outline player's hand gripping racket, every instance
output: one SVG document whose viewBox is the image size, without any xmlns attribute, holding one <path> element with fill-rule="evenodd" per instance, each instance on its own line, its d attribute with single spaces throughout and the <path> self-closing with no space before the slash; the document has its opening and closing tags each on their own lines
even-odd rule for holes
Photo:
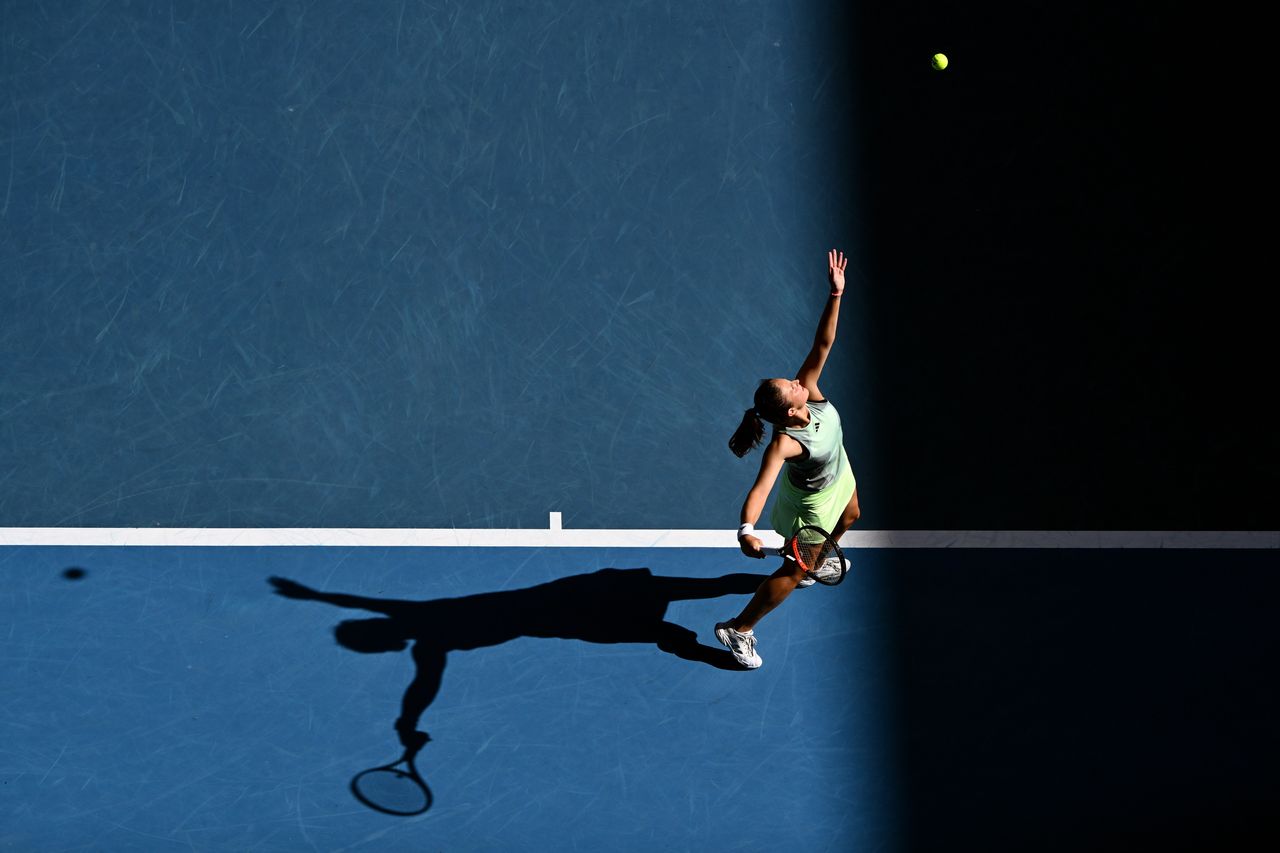
<svg viewBox="0 0 1280 853">
<path fill-rule="evenodd" d="M 765 548 L 764 550 L 794 561 L 819 583 L 833 586 L 842 582 L 847 571 L 847 565 L 841 548 L 828 532 L 818 526 L 806 525 L 786 540 L 782 548 Z"/>
</svg>

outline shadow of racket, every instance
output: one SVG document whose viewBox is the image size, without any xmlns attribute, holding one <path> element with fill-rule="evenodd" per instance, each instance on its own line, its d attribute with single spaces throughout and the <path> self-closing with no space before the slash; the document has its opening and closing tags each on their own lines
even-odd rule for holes
<svg viewBox="0 0 1280 853">
<path fill-rule="evenodd" d="M 399 816 L 411 816 L 425 813 L 433 804 L 433 795 L 417 771 L 414 759 L 428 739 L 424 733 L 420 741 L 406 748 L 401 757 L 394 762 L 362 771 L 352 778 L 350 785 L 353 795 L 366 806 L 381 813 Z"/>
</svg>

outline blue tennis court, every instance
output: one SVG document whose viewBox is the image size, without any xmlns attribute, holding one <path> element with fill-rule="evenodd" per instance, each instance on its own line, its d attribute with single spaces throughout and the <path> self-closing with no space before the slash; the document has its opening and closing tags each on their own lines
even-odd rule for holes
<svg viewBox="0 0 1280 853">
<path fill-rule="evenodd" d="M 1212 63 L 1151 62 L 1205 24 L 1188 13 L 1111 3 L 1105 13 L 1024 3 L 883 5 L 739 0 L 730 3 L 290 0 L 271 4 L 0 1 L 0 843 L 8 851 L 839 851 L 1225 849 L 1280 837 L 1276 685 L 1280 459 L 1271 414 L 1274 310 L 1251 291 L 1239 239 L 1220 252 L 1191 163 L 1249 170 L 1248 157 L 1193 115 Z M 760 419 L 759 383 L 808 372 L 838 412 L 862 516 L 845 536 L 854 569 L 841 587 L 799 589 L 758 626 L 759 671 L 743 671 L 715 636 L 776 566 L 743 557 L 733 535 L 764 452 L 736 459 L 726 442 L 748 415 Z M 404 757 L 409 744 L 429 807 L 399 816 L 359 798 L 352 780 Z M 838 283 L 826 259 L 836 249 L 850 260 Z M 1230 260 L 1206 269 L 1199 247 Z"/>
<path fill-rule="evenodd" d="M 3 763 L 6 815 L 3 842 L 11 849 L 434 849 L 447 850 L 626 849 L 842 849 L 887 843 L 892 825 L 892 768 L 884 700 L 887 668 L 875 568 L 837 589 L 804 589 L 804 601 L 769 627 L 765 670 L 743 673 L 710 633 L 711 625 L 736 611 L 761 579 L 736 551 L 647 549 L 34 548 L 4 550 L 5 577 L 24 580 L 4 592 L 10 627 L 3 652 L 10 675 Z M 401 751 L 393 726 L 417 678 L 439 681 L 439 693 L 416 712 L 431 739 L 416 761 L 435 801 L 421 817 L 394 817 L 363 807 L 347 787 L 356 772 L 397 759 Z M 371 653 L 341 646 L 333 630 L 342 623 L 399 623 L 415 646 L 413 652 Z M 342 605 L 278 597 L 267 580 L 273 575 L 363 600 Z M 824 796 L 761 824 L 761 800 L 793 800 L 797 790 L 823 790 Z M 78 581 L 62 576 L 71 566 L 84 570 Z"/>
<path fill-rule="evenodd" d="M 6 637 L 5 845 L 17 850 L 289 849 L 594 850 L 930 849 L 946 843 L 1048 846 L 1058 849 L 1127 837 L 1209 839 L 1240 813 L 1264 820 L 1254 757 L 1276 748 L 1274 697 L 1262 672 L 1275 653 L 1273 550 L 856 549 L 857 569 L 841 587 L 802 589 L 758 630 L 765 667 L 743 672 L 711 635 L 711 626 L 739 607 L 762 577 L 733 549 L 30 547 L 4 549 Z M 433 799 L 423 815 L 396 818 L 361 805 L 348 787 L 356 773 L 400 757 L 394 722 L 407 712 L 431 738 L 415 761 Z M 310 599 L 278 596 L 270 579 L 283 577 L 315 592 Z M 387 630 L 407 641 L 400 651 L 372 652 Z"/>
</svg>

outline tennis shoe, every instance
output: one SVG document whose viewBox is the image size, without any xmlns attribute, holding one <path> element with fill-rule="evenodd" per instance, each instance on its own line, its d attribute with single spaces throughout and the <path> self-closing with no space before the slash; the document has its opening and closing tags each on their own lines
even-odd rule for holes
<svg viewBox="0 0 1280 853">
<path fill-rule="evenodd" d="M 819 566 L 807 575 L 800 582 L 801 587 L 811 587 L 820 580 L 834 580 L 840 576 L 840 561 L 837 556 L 833 555 L 820 562 Z M 845 571 L 849 571 L 849 561 L 846 557 L 845 564 Z"/>
<path fill-rule="evenodd" d="M 730 622 L 722 622 L 715 625 L 715 634 L 718 640 L 730 650 L 737 661 L 744 667 L 750 669 L 759 668 L 762 664 L 762 658 L 755 652 L 756 638 L 753 632 L 742 633 L 732 628 Z"/>
</svg>

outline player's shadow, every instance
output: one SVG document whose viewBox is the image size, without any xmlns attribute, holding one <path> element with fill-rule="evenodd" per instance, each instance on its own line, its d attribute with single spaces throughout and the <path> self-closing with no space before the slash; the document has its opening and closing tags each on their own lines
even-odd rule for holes
<svg viewBox="0 0 1280 853">
<path fill-rule="evenodd" d="M 766 575 L 738 573 L 712 578 L 655 577 L 648 568 L 621 569 L 607 568 L 592 573 L 575 575 L 527 588 L 421 601 L 376 598 L 316 590 L 280 577 L 269 578 L 277 593 L 287 598 L 314 601 L 382 614 L 374 618 L 344 620 L 334 628 L 338 644 L 361 653 L 401 651 L 411 647 L 416 667 L 414 679 L 406 691 L 396 728 L 406 748 L 421 747 L 425 734 L 415 731 L 419 719 L 439 691 L 448 653 L 497 645 L 521 637 L 573 639 L 596 643 L 651 643 L 662 651 L 681 658 L 727 670 L 741 669 L 726 649 L 702 645 L 694 632 L 665 619 L 670 602 L 753 593 Z"/>
</svg>

